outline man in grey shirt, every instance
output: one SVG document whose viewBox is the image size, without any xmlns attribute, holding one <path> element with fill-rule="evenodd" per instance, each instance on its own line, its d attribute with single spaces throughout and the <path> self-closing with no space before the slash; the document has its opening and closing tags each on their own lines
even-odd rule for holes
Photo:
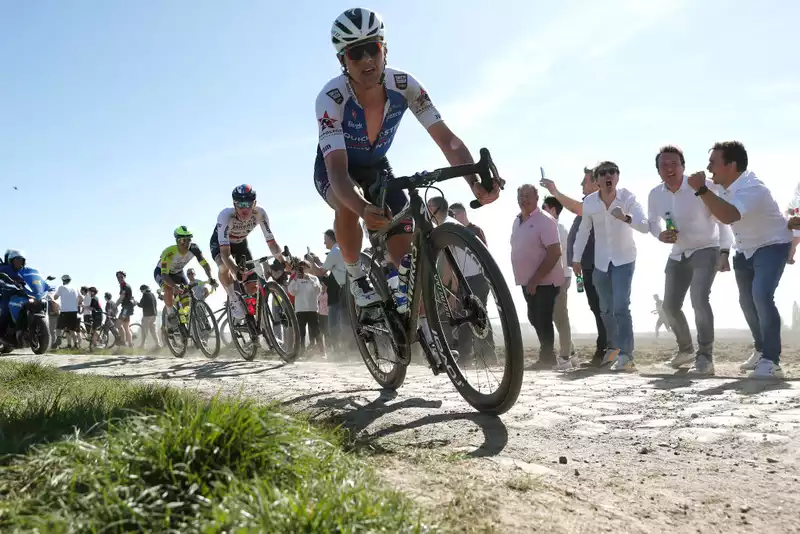
<svg viewBox="0 0 800 534">
<path fill-rule="evenodd" d="M 583 273 L 584 287 L 589 306 L 595 318 L 598 335 L 596 343 L 596 350 L 589 365 L 599 367 L 604 357 L 608 344 L 605 325 L 600 311 L 599 298 L 597 291 L 593 284 L 594 262 L 594 230 L 592 229 L 584 252 L 581 259 L 581 265 Z M 568 234 L 567 245 L 567 264 L 572 266 L 574 244 L 582 218 L 582 202 L 571 198 L 560 192 L 552 180 L 544 179 L 541 184 L 569 211 L 576 215 Z M 586 167 L 584 171 L 584 177 L 581 183 L 584 198 L 599 189 L 596 181 L 593 176 L 593 169 Z"/>
</svg>

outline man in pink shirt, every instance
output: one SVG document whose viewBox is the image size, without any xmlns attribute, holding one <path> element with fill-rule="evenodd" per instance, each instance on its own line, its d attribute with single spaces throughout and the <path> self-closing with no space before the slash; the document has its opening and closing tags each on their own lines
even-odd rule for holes
<svg viewBox="0 0 800 534">
<path fill-rule="evenodd" d="M 516 284 L 522 287 L 527 304 L 529 321 L 536 331 L 540 344 L 539 360 L 534 364 L 534 368 L 551 368 L 557 364 L 554 347 L 555 335 L 553 324 L 553 314 L 556 298 L 565 280 L 564 270 L 561 266 L 560 259 L 562 253 L 557 223 L 553 217 L 538 208 L 539 196 L 536 187 L 530 184 L 524 184 L 518 190 L 518 202 L 521 212 L 514 220 L 511 237 L 511 260 Z"/>
</svg>

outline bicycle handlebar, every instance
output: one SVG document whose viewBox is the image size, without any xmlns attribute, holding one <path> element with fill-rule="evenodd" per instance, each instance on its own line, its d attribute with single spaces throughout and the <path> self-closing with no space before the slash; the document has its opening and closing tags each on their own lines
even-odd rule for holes
<svg viewBox="0 0 800 534">
<path fill-rule="evenodd" d="M 388 172 L 384 171 L 377 183 L 377 205 L 384 207 L 387 192 L 391 190 L 406 189 L 412 189 L 455 178 L 468 176 L 474 174 L 479 175 L 481 186 L 487 191 L 491 191 L 495 179 L 499 179 L 499 175 L 487 148 L 481 148 L 479 161 L 472 164 L 466 164 L 441 168 L 433 171 L 422 171 L 409 176 L 390 179 Z M 470 204 L 470 208 L 477 209 L 483 206 L 476 198 Z"/>
</svg>

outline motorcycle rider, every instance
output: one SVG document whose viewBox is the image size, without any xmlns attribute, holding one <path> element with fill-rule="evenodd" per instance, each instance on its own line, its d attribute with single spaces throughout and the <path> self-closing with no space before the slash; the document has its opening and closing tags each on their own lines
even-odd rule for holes
<svg viewBox="0 0 800 534">
<path fill-rule="evenodd" d="M 18 272 L 26 266 L 26 259 L 24 255 L 21 251 L 13 249 L 8 249 L 4 255 L 3 262 L 0 266 L 0 274 L 6 275 L 13 283 L 24 284 L 24 280 Z M 9 303 L 12 292 L 0 290 L 0 351 L 6 352 L 10 349 L 3 340 L 5 337 L 10 319 Z"/>
</svg>

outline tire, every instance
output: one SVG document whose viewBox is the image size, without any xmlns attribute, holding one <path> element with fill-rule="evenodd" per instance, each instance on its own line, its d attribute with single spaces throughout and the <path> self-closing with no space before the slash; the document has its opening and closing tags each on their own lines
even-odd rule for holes
<svg viewBox="0 0 800 534">
<path fill-rule="evenodd" d="M 99 338 L 104 349 L 108 349 L 114 346 L 116 342 L 116 335 L 112 328 L 103 328 Z"/>
<path fill-rule="evenodd" d="M 214 359 L 219 355 L 220 349 L 220 334 L 217 322 L 210 307 L 204 301 L 196 301 L 192 311 L 190 329 L 191 335 L 201 352 L 208 358 Z M 201 342 L 201 328 L 209 327 L 211 331 L 209 339 L 210 344 L 208 347 Z M 213 341 L 210 339 L 213 335 Z"/>
<path fill-rule="evenodd" d="M 140 323 L 131 323 L 129 326 L 131 333 L 131 342 L 134 347 L 138 346 L 137 345 L 137 339 L 141 339 L 142 333 L 142 327 Z"/>
<path fill-rule="evenodd" d="M 445 223 L 436 227 L 431 233 L 430 242 L 435 258 L 446 246 L 458 246 L 469 249 L 480 264 L 484 275 L 495 295 L 500 313 L 505 349 L 505 372 L 497 390 L 490 394 L 482 394 L 471 386 L 462 372 L 449 347 L 437 308 L 437 290 L 441 289 L 435 269 L 426 266 L 424 276 L 423 295 L 429 326 L 438 336 L 444 349 L 447 373 L 456 388 L 465 400 L 480 412 L 499 415 L 513 407 L 520 393 L 524 372 L 524 353 L 518 317 L 510 292 L 503 276 L 494 259 L 480 240 L 465 227 L 454 223 Z"/>
<path fill-rule="evenodd" d="M 177 331 L 170 334 L 168 331 L 168 323 L 167 307 L 165 306 L 162 311 L 162 339 L 174 357 L 181 358 L 185 356 L 188 348 L 188 338 L 183 333 L 182 329 L 179 327 Z M 179 340 L 179 344 L 175 342 Z"/>
<path fill-rule="evenodd" d="M 348 272 L 344 285 L 341 290 L 345 297 L 344 301 L 350 318 L 350 323 L 359 351 L 368 370 L 379 385 L 386 389 L 395 390 L 403 385 L 407 372 L 407 365 L 399 362 L 394 362 L 391 371 L 383 373 L 370 352 L 364 339 L 358 335 L 357 328 L 359 321 L 359 314 L 356 309 L 354 300 L 350 291 L 350 277 Z M 386 280 L 380 274 L 381 272 L 377 263 L 369 255 L 361 253 L 361 261 L 368 272 L 374 288 L 383 299 L 393 303 Z M 407 342 L 401 350 L 410 350 Z"/>
<path fill-rule="evenodd" d="M 251 340 L 247 346 L 247 341 L 243 339 L 245 335 L 249 337 L 252 335 L 248 327 L 244 326 L 234 327 L 235 323 L 230 306 L 226 304 L 226 316 L 230 328 L 232 340 L 234 345 L 242 357 L 247 361 L 253 361 L 257 353 L 259 347 L 258 338 Z M 236 298 L 240 298 L 238 295 Z"/>
<path fill-rule="evenodd" d="M 296 314 L 286 291 L 281 285 L 271 280 L 266 283 L 266 295 L 271 294 L 279 301 L 281 310 L 278 319 L 283 328 L 283 345 L 278 341 L 273 321 L 276 317 L 269 308 L 269 298 L 263 298 L 261 303 L 262 323 L 263 332 L 269 344 L 284 362 L 291 363 L 297 359 L 301 349 L 300 345 L 299 326 Z M 285 333 L 290 330 L 292 339 L 288 340 Z"/>
<path fill-rule="evenodd" d="M 49 350 L 51 341 L 49 329 L 46 321 L 44 317 L 33 315 L 30 329 L 31 337 L 31 348 L 35 355 L 40 355 L 45 353 Z"/>
</svg>

